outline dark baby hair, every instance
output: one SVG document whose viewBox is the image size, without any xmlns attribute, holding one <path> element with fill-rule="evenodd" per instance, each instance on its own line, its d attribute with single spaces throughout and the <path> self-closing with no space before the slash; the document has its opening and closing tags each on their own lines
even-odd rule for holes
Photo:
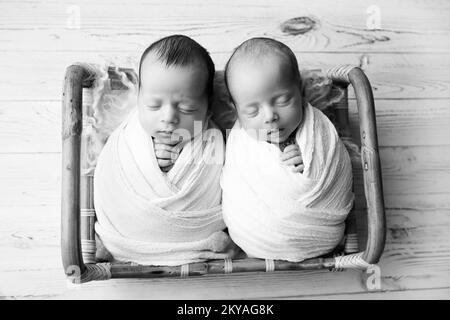
<svg viewBox="0 0 450 320">
<path fill-rule="evenodd" d="M 167 67 L 172 66 L 186 66 L 195 62 L 199 61 L 205 65 L 208 76 L 206 88 L 206 92 L 209 98 L 212 98 L 214 84 L 215 66 L 207 50 L 194 40 L 184 35 L 170 35 L 172 36 L 165 37 L 151 44 L 143 53 L 140 60 L 139 69 L 139 89 L 141 85 L 141 70 L 143 62 L 148 54 L 150 53 L 154 54 L 158 61 L 164 62 Z"/>
<path fill-rule="evenodd" d="M 236 48 L 233 52 L 227 63 L 226 62 L 224 77 L 226 86 L 229 92 L 228 80 L 233 60 L 245 57 L 257 58 L 259 56 L 263 56 L 270 53 L 276 52 L 282 55 L 292 73 L 292 80 L 299 85 L 301 89 L 301 78 L 297 60 L 294 54 L 290 48 L 281 42 L 270 38 L 260 37 L 256 37 L 245 41 Z"/>
</svg>

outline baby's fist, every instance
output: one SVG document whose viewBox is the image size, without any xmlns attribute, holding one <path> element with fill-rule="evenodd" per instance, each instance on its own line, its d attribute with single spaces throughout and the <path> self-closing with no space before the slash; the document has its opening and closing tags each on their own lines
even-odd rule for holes
<svg viewBox="0 0 450 320">
<path fill-rule="evenodd" d="M 162 143 L 155 138 L 154 145 L 155 155 L 159 166 L 164 172 L 168 172 L 173 166 L 181 151 L 179 145 L 171 145 L 164 143 Z"/>
<path fill-rule="evenodd" d="M 300 149 L 298 145 L 296 144 L 291 144 L 293 145 L 288 145 L 284 150 L 281 155 L 281 160 L 283 164 L 288 166 L 292 166 L 292 171 L 295 172 L 303 173 L 304 167 Z"/>
</svg>

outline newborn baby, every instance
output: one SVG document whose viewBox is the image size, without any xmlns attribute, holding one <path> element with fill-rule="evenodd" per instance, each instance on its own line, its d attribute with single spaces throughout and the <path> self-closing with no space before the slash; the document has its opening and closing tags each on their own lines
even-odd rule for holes
<svg viewBox="0 0 450 320">
<path fill-rule="evenodd" d="M 214 65 L 207 51 L 192 39 L 178 35 L 161 39 L 147 48 L 143 54 L 140 62 L 138 100 L 137 107 L 128 117 L 110 136 L 99 157 L 94 176 L 94 198 L 97 220 L 95 227 L 98 240 L 111 255 L 113 260 L 152 265 L 177 265 L 211 259 L 225 259 L 233 256 L 235 247 L 224 230 L 225 225 L 222 219 L 220 177 L 224 159 L 224 144 L 222 134 L 209 119 L 209 107 L 213 91 Z"/>
<path fill-rule="evenodd" d="M 345 220 L 353 204 L 352 173 L 350 158 L 333 125 L 323 113 L 306 102 L 302 96 L 300 73 L 295 55 L 287 46 L 275 40 L 266 38 L 253 38 L 243 43 L 234 51 L 225 68 L 225 81 L 237 113 L 238 118 L 227 139 L 225 163 L 221 181 L 223 192 L 223 215 L 231 237 L 250 257 L 299 261 L 328 253 L 336 247 L 343 237 Z"/>
</svg>

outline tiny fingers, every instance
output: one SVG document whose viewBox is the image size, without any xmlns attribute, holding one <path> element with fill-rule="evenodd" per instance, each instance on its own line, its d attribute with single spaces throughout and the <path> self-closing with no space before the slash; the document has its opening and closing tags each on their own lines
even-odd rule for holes
<svg viewBox="0 0 450 320">
<path fill-rule="evenodd" d="M 292 172 L 297 173 L 303 173 L 304 169 L 303 159 L 301 153 L 300 148 L 297 144 L 287 145 L 286 147 L 283 151 L 280 158 L 283 164 L 291 167 Z"/>
<path fill-rule="evenodd" d="M 173 161 L 169 159 L 157 159 L 157 160 L 159 167 L 167 167 L 173 165 Z"/>
<path fill-rule="evenodd" d="M 299 151 L 299 146 L 296 144 L 293 144 L 286 146 L 283 151 L 284 152 L 286 152 L 284 153 L 292 151 L 297 150 Z"/>
<path fill-rule="evenodd" d="M 303 173 L 304 169 L 304 165 L 302 164 L 296 166 L 292 166 L 292 171 L 295 173 Z"/>
<path fill-rule="evenodd" d="M 302 157 L 300 156 L 295 156 L 293 157 L 283 161 L 284 164 L 290 166 L 288 165 L 292 165 L 296 166 L 299 165 L 303 163 Z"/>
<path fill-rule="evenodd" d="M 287 153 L 283 153 L 281 156 L 281 159 L 283 162 L 288 160 L 292 158 L 299 157 L 301 160 L 302 158 L 301 154 L 297 151 L 291 151 Z"/>
<path fill-rule="evenodd" d="M 176 147 L 174 146 L 162 143 L 159 143 L 155 142 L 154 145 L 155 150 L 164 150 L 171 151 Z"/>
<path fill-rule="evenodd" d="M 175 152 L 170 151 L 163 149 L 159 149 L 155 150 L 156 159 L 162 159 L 175 160 L 177 159 L 179 154 Z"/>
<path fill-rule="evenodd" d="M 159 138 L 153 138 L 154 143 L 157 144 L 163 144 L 167 145 L 174 146 L 182 142 L 183 138 L 183 137 L 178 135 L 172 134 L 170 138 L 161 139 Z"/>
<path fill-rule="evenodd" d="M 283 160 L 283 161 L 296 156 L 300 156 L 301 158 L 301 152 L 298 146 L 296 145 L 288 145 L 281 154 L 281 160 Z"/>
<path fill-rule="evenodd" d="M 166 172 L 170 171 L 170 170 L 173 166 L 173 164 L 165 167 L 160 167 L 161 171 Z"/>
</svg>

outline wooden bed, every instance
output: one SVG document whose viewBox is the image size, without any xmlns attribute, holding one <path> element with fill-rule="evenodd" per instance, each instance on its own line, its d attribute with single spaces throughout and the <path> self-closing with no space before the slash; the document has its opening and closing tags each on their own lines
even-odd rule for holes
<svg viewBox="0 0 450 320">
<path fill-rule="evenodd" d="M 357 233 L 356 215 L 363 212 L 352 210 L 347 219 L 344 241 L 330 254 L 296 263 L 278 260 L 248 259 L 232 260 L 216 260 L 173 267 L 151 266 L 123 263 L 99 262 L 95 260 L 96 247 L 94 226 L 95 220 L 95 211 L 93 199 L 93 170 L 85 170 L 89 161 L 89 138 L 84 132 L 86 117 L 93 117 L 91 101 L 85 98 L 99 75 L 90 64 L 78 63 L 68 67 L 65 74 L 62 108 L 62 188 L 61 217 L 61 246 L 63 266 L 66 274 L 73 283 L 81 283 L 93 280 L 104 280 L 112 278 L 141 278 L 198 276 L 208 274 L 223 274 L 245 272 L 275 272 L 283 270 L 306 270 L 319 269 L 340 270 L 348 268 L 364 270 L 378 262 L 384 248 L 386 233 L 385 211 L 381 175 L 381 168 L 378 151 L 377 132 L 373 94 L 369 80 L 360 68 L 346 65 L 335 67 L 327 71 L 327 75 L 332 81 L 334 89 L 344 91 L 343 98 L 333 104 L 326 114 L 330 117 L 343 141 L 357 141 L 350 134 L 347 91 L 350 84 L 354 89 L 358 108 L 361 144 L 357 153 L 351 149 L 354 177 L 362 174 L 354 171 L 360 169 L 364 178 L 363 189 L 367 210 L 367 232 Z M 127 75 L 125 80 L 136 84 L 137 78 L 134 70 L 107 68 L 107 76 L 111 88 L 120 92 L 128 89 L 119 73 Z M 361 243 L 365 246 L 360 249 Z"/>
</svg>

